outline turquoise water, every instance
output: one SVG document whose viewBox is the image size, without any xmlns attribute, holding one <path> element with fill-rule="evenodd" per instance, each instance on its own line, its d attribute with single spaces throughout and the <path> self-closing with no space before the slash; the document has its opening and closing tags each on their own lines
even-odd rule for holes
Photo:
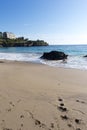
<svg viewBox="0 0 87 130">
<path fill-rule="evenodd" d="M 52 66 L 57 67 L 72 68 L 81 69 L 87 70 L 87 58 L 82 57 L 85 55 L 87 55 L 87 45 L 52 45 L 50 46 L 34 47 L 14 47 L 4 48 L 0 48 L 0 59 L 11 60 L 16 61 L 20 61 L 35 62 L 45 64 Z M 65 61 L 67 62 L 59 61 L 52 61 L 44 60 L 40 59 L 40 56 L 42 56 L 43 52 L 49 52 L 53 50 L 60 51 L 62 51 L 69 55 L 67 60 Z"/>
<path fill-rule="evenodd" d="M 1 52 L 6 53 L 39 53 L 48 52 L 53 50 L 62 51 L 70 55 L 83 55 L 87 54 L 87 45 L 49 45 L 51 46 L 47 46 L 35 47 L 12 47 L 4 48 L 0 48 L 0 54 Z"/>
</svg>

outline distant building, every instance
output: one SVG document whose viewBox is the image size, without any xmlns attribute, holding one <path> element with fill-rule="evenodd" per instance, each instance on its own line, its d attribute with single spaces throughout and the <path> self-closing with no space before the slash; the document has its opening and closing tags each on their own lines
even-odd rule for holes
<svg viewBox="0 0 87 130">
<path fill-rule="evenodd" d="M 4 37 L 3 36 L 3 33 L 1 31 L 0 33 L 0 38 Z"/>
<path fill-rule="evenodd" d="M 14 34 L 10 32 L 4 32 L 3 34 L 3 38 L 15 39 L 16 38 L 15 34 Z"/>
</svg>

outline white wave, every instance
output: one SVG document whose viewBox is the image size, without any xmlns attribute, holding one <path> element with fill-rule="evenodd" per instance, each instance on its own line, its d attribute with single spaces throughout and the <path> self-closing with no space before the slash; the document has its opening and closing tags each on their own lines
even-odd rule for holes
<svg viewBox="0 0 87 130">
<path fill-rule="evenodd" d="M 87 70 L 87 59 L 85 58 L 82 57 L 84 56 L 69 56 L 67 60 L 65 61 L 59 60 L 61 61 L 51 61 L 45 60 L 41 60 L 41 63 L 46 64 L 50 66 L 59 67 L 68 68 L 72 68 L 84 70 Z"/>
<path fill-rule="evenodd" d="M 41 55 L 42 54 L 34 53 L 0 53 L 0 59 L 5 60 L 18 61 L 35 62 L 45 64 L 51 66 L 58 67 L 69 68 L 73 68 L 78 69 L 87 70 L 87 58 L 83 58 L 83 56 L 68 56 L 68 59 L 65 61 L 60 60 L 58 61 L 54 61 L 44 60 L 40 59 Z"/>
<path fill-rule="evenodd" d="M 39 54 L 29 53 L 0 53 L 0 59 L 5 60 L 19 61 L 39 61 L 40 54 L 39 56 Z"/>
</svg>

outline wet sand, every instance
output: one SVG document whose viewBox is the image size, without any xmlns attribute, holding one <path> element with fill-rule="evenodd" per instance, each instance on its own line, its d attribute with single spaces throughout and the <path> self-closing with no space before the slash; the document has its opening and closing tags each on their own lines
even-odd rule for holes
<svg viewBox="0 0 87 130">
<path fill-rule="evenodd" d="M 5 62 L 0 62 L 0 130 L 86 130 L 87 128 L 87 71 L 81 70 L 71 69 L 67 69 L 50 67 L 45 65 L 29 63 L 3 61 Z"/>
</svg>

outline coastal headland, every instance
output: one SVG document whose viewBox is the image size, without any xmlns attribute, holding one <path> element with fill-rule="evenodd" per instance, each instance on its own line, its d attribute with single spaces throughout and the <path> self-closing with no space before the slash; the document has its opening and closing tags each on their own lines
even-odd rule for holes
<svg viewBox="0 0 87 130">
<path fill-rule="evenodd" d="M 53 67 L 48 66 L 40 64 L 36 64 L 23 62 L 21 62 L 1 61 L 0 64 L 0 115 L 0 130 L 86 130 L 87 128 L 87 75 L 87 71 L 72 69 L 68 69 Z"/>
<path fill-rule="evenodd" d="M 20 37 L 16 37 L 15 34 L 14 34 L 10 32 L 0 32 L 0 47 L 25 47 L 38 46 L 48 46 L 48 43 L 43 40 L 30 40 L 27 38 L 22 37 L 24 36 Z"/>
</svg>

